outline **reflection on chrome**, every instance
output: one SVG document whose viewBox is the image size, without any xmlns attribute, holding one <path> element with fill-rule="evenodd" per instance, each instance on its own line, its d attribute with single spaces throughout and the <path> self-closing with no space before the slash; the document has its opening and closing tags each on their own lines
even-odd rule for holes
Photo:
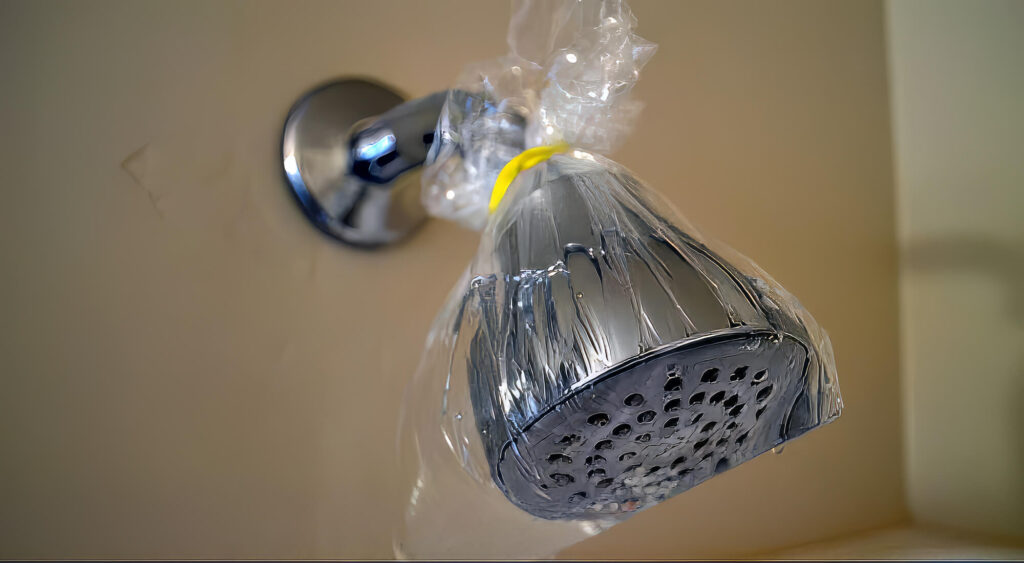
<svg viewBox="0 0 1024 563">
<path fill-rule="evenodd" d="M 358 158 L 365 160 L 376 158 L 391 151 L 395 146 L 395 136 L 389 132 L 385 131 L 379 131 L 373 138 L 371 137 L 370 142 L 356 148 L 356 154 Z"/>
</svg>

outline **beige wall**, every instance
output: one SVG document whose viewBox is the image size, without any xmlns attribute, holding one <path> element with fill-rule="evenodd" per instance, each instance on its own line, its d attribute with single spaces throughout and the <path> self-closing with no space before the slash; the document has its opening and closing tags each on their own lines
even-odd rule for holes
<svg viewBox="0 0 1024 563">
<path fill-rule="evenodd" d="M 337 75 L 368 73 L 418 96 L 447 86 L 463 64 L 504 52 L 505 2 L 88 2 L 0 2 L 0 139 L 3 319 L 0 338 L 0 557 L 388 557 L 391 525 L 399 509 L 393 441 L 399 392 L 414 367 L 429 321 L 475 245 L 474 234 L 434 221 L 406 245 L 378 253 L 357 252 L 322 239 L 303 219 L 281 184 L 277 150 L 283 113 L 302 90 Z M 631 144 L 618 155 L 709 233 L 752 257 L 802 300 L 832 335 L 847 410 L 839 421 L 792 444 L 783 455 L 760 457 L 567 552 L 576 557 L 726 556 L 827 538 L 904 519 L 897 344 L 896 260 L 882 5 L 878 2 L 636 2 L 641 34 L 661 44 L 638 89 L 648 106 Z"/>
<path fill-rule="evenodd" d="M 909 504 L 917 520 L 1024 538 L 1024 532 L 1024 317 L 1024 148 L 1024 3 L 1013 1 L 900 0 L 887 3 L 901 251 L 901 306 Z"/>
</svg>

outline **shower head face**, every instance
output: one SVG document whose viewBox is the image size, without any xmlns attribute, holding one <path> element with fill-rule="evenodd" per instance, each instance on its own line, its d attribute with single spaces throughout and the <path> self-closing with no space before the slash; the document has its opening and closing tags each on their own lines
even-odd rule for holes
<svg viewBox="0 0 1024 563">
<path fill-rule="evenodd" d="M 588 519 L 620 515 L 648 507 L 686 490 L 731 467 L 748 460 L 803 431 L 801 406 L 802 380 L 808 357 L 804 343 L 763 331 L 733 330 L 666 347 L 607 372 L 555 404 L 500 449 L 494 478 L 510 500 L 529 513 L 547 519 Z"/>
</svg>

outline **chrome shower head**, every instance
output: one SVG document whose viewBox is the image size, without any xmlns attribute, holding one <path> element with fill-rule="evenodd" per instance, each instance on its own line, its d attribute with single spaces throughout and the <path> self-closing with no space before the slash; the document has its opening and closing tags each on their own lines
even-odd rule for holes
<svg viewBox="0 0 1024 563">
<path fill-rule="evenodd" d="M 827 343 L 811 333 L 798 305 L 759 277 L 751 277 L 663 217 L 663 207 L 624 168 L 583 152 L 577 156 L 558 156 L 528 175 L 486 230 L 470 287 L 464 296 L 454 331 L 470 340 L 464 359 L 475 420 L 494 484 L 519 508 L 545 519 L 591 519 L 624 515 L 664 500 L 836 417 L 840 406 L 838 390 L 827 366 L 831 361 Z"/>
<path fill-rule="evenodd" d="M 838 416 L 841 405 L 827 337 L 794 299 L 744 257 L 725 258 L 696 237 L 692 228 L 671 217 L 668 206 L 617 163 L 576 149 L 523 173 L 488 223 L 466 286 L 458 287 L 435 328 L 440 350 L 447 359 L 443 409 L 442 432 L 457 439 L 467 469 L 482 460 L 481 470 L 514 505 L 538 518 L 571 520 L 614 519 L 664 500 Z M 380 111 L 391 98 L 377 102 L 380 86 L 349 79 L 319 89 L 298 103 L 290 116 L 284 144 L 285 168 L 297 197 L 319 228 L 351 244 L 374 245 L 396 240 L 424 216 L 407 186 L 425 157 L 429 128 L 447 97 L 442 123 L 492 115 L 497 126 L 483 140 L 443 134 L 431 153 L 505 156 L 468 145 L 479 141 L 519 151 L 525 127 L 522 117 L 457 90 L 401 104 L 374 117 L 355 119 L 356 112 Z M 324 115 L 337 96 L 361 100 L 365 106 L 328 120 Z M 315 150 L 315 141 L 342 143 L 328 151 Z M 323 155 L 338 166 L 320 166 Z M 462 427 L 472 422 L 475 440 Z"/>
</svg>

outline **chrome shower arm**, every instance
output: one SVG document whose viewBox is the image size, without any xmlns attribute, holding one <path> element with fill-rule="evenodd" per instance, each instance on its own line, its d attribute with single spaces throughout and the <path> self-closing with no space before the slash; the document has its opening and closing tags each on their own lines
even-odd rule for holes
<svg viewBox="0 0 1024 563">
<path fill-rule="evenodd" d="M 434 130 L 447 95 L 444 91 L 403 103 L 402 97 L 386 86 L 364 80 L 346 79 L 327 84 L 304 95 L 291 109 L 286 120 L 282 140 L 282 164 L 288 184 L 306 216 L 321 231 L 347 244 L 363 247 L 375 247 L 396 242 L 411 232 L 425 220 L 426 214 L 420 202 L 419 171 L 431 146 Z"/>
<path fill-rule="evenodd" d="M 378 184 L 391 184 L 403 174 L 419 167 L 424 163 L 431 145 L 438 117 L 447 97 L 447 91 L 442 91 L 421 98 L 402 103 L 381 115 L 359 123 L 354 127 L 350 143 L 351 172 L 365 181 Z"/>
</svg>

